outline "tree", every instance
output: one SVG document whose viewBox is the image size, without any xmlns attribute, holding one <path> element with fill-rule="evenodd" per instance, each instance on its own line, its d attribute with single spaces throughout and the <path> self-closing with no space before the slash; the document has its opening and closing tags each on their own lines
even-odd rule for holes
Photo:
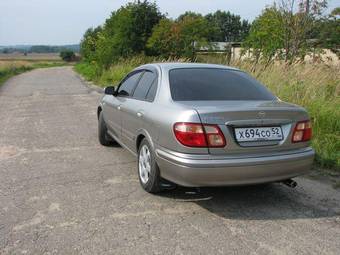
<svg viewBox="0 0 340 255">
<path fill-rule="evenodd" d="M 243 45 L 244 48 L 252 53 L 256 63 L 262 58 L 267 62 L 273 59 L 276 54 L 280 54 L 280 52 L 284 46 L 284 28 L 281 17 L 282 13 L 274 6 L 265 9 L 259 17 L 255 19 L 252 25 L 249 36 L 248 36 Z"/>
<path fill-rule="evenodd" d="M 340 57 L 340 7 L 338 7 L 333 10 L 330 15 L 328 15 L 319 19 L 314 22 L 313 32 L 310 36 L 310 37 L 318 40 L 318 44 L 323 48 L 327 48 L 332 50 L 334 52 Z"/>
<path fill-rule="evenodd" d="M 93 29 L 94 28 L 91 28 L 87 29 L 80 44 L 81 48 L 81 50 L 80 52 L 84 60 L 89 61 L 93 61 L 95 58 L 96 51 L 98 38 L 99 38 L 99 35 L 102 30 L 101 26 L 99 26 Z"/>
<path fill-rule="evenodd" d="M 163 16 L 159 11 L 157 5 L 154 3 L 150 3 L 147 1 L 138 1 L 136 2 L 127 4 L 111 14 L 110 18 L 106 20 L 102 31 L 98 34 L 98 38 L 96 42 L 96 62 L 102 67 L 106 68 L 110 66 L 110 64 L 122 57 L 126 57 L 144 52 L 146 49 L 146 44 L 148 39 L 151 35 L 153 27 L 156 25 Z"/>
<path fill-rule="evenodd" d="M 147 43 L 147 47 L 150 54 L 154 55 L 165 56 L 163 57 L 174 56 L 179 55 L 179 50 L 176 46 L 177 42 L 179 38 L 178 33 L 178 29 L 175 28 L 175 22 L 169 19 L 162 19 L 159 24 L 154 27 L 153 32 Z"/>
<path fill-rule="evenodd" d="M 180 22 L 187 18 L 195 19 L 197 18 L 201 18 L 203 17 L 202 14 L 197 13 L 190 11 L 186 11 L 185 13 L 180 15 L 180 16 L 175 20 Z"/>
<path fill-rule="evenodd" d="M 313 26 L 313 22 L 321 13 L 326 6 L 326 2 L 314 0 L 296 2 L 293 0 L 281 0 L 279 7 L 275 5 L 269 8 L 266 8 L 260 16 L 256 18 L 252 25 L 251 31 L 244 44 L 245 49 L 252 52 L 256 63 L 261 59 L 265 60 L 267 64 L 276 57 L 282 59 L 284 59 L 287 64 L 291 64 L 296 61 L 303 61 L 306 55 L 313 51 L 313 46 L 309 42 L 310 36 Z"/>
<path fill-rule="evenodd" d="M 199 15 L 193 15 L 190 12 L 190 15 L 183 15 L 176 21 L 165 19 L 161 20 L 159 24 L 155 26 L 152 34 L 148 41 L 147 46 L 149 50 L 153 55 L 157 55 L 174 58 L 182 57 L 193 58 L 195 54 L 195 47 L 199 47 L 203 45 L 207 45 L 207 39 L 210 32 L 209 24 L 206 19 Z"/>
<path fill-rule="evenodd" d="M 66 50 L 64 50 L 60 52 L 60 56 L 63 60 L 67 62 L 74 61 L 76 57 L 75 53 L 73 51 L 65 49 Z"/>
<path fill-rule="evenodd" d="M 209 14 L 204 17 L 209 21 L 209 22 L 214 29 L 213 33 L 208 36 L 211 41 L 220 41 L 225 42 L 223 41 L 232 42 L 243 41 L 249 32 L 250 26 L 249 22 L 246 20 L 241 20 L 241 17 L 239 15 L 235 15 L 229 12 L 221 11 L 219 10 L 214 13 Z"/>
<path fill-rule="evenodd" d="M 308 44 L 308 35 L 310 34 L 313 27 L 313 20 L 321 15 L 322 11 L 327 7 L 327 1 L 323 0 L 302 0 L 298 1 L 290 0 L 281 0 L 279 5 L 279 9 L 281 13 L 280 18 L 280 22 L 282 22 L 284 29 L 284 55 L 286 63 L 290 64 L 297 60 L 304 60 L 306 54 L 312 50 L 312 45 Z M 296 8 L 298 10 L 295 12 Z"/>
</svg>

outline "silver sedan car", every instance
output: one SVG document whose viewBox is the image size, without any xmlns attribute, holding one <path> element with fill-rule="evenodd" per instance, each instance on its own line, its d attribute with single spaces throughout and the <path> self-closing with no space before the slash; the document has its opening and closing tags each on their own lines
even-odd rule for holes
<svg viewBox="0 0 340 255">
<path fill-rule="evenodd" d="M 234 68 L 219 65 L 184 63 L 160 63 L 140 66 L 127 75 L 117 87 L 107 87 L 97 110 L 99 125 L 99 140 L 102 145 L 108 145 L 117 142 L 137 157 L 138 176 L 142 187 L 149 192 L 157 192 L 171 183 L 191 187 L 237 185 L 245 185 L 289 180 L 308 171 L 313 161 L 315 151 L 310 147 L 311 133 L 311 124 L 306 110 L 302 107 L 281 101 L 256 80 L 244 72 Z"/>
</svg>

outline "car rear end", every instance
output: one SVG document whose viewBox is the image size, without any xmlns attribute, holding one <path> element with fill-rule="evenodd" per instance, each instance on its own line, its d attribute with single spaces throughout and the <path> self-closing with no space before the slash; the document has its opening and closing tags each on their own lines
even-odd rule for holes
<svg viewBox="0 0 340 255">
<path fill-rule="evenodd" d="M 177 109 L 175 114 L 167 114 L 171 121 L 167 124 L 171 131 L 167 130 L 168 140 L 174 141 L 175 147 L 163 140 L 159 145 L 156 151 L 162 177 L 185 186 L 205 186 L 238 185 L 261 183 L 285 180 L 305 173 L 311 168 L 315 151 L 310 147 L 311 127 L 307 112 L 301 107 L 282 102 L 275 97 L 263 86 L 246 74 L 240 71 L 220 68 L 196 67 L 185 68 L 170 69 L 169 74 L 169 87 L 173 104 L 184 112 L 192 112 L 188 114 L 181 114 Z"/>
</svg>

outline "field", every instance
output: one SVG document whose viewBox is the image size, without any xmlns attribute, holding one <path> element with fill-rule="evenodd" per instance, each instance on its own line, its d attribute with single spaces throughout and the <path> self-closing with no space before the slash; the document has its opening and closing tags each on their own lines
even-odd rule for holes
<svg viewBox="0 0 340 255">
<path fill-rule="evenodd" d="M 234 61 L 231 65 L 239 68 L 249 73 L 257 78 L 282 100 L 304 106 L 310 114 L 313 125 L 313 146 L 317 153 L 315 166 L 334 170 L 340 174 L 340 65 L 334 65 L 329 66 L 321 63 L 317 64 L 302 64 L 287 66 L 281 63 L 276 63 L 264 68 L 264 65 L 259 65 L 254 69 L 251 63 L 246 61 Z M 164 60 L 141 56 L 130 59 L 123 60 L 113 65 L 107 70 L 101 72 L 96 68 L 94 64 L 80 63 L 75 66 L 75 70 L 82 74 L 86 79 L 91 80 L 102 87 L 112 84 L 116 84 L 131 70 L 135 67 L 145 63 L 166 61 Z M 196 62 L 214 63 L 226 65 L 225 57 L 204 55 L 197 58 Z"/>
<path fill-rule="evenodd" d="M 13 76 L 21 73 L 27 71 L 37 68 L 49 67 L 65 65 L 66 63 L 61 60 L 58 55 L 54 53 L 48 54 L 37 54 L 37 53 L 25 55 L 17 53 L 11 54 L 0 54 L 0 86 L 8 79 Z"/>
</svg>

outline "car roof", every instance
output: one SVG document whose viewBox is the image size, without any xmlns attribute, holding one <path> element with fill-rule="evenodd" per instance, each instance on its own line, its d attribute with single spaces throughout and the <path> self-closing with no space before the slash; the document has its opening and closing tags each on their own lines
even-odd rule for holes
<svg viewBox="0 0 340 255">
<path fill-rule="evenodd" d="M 155 63 L 143 65 L 137 68 L 137 69 L 148 68 L 157 68 L 157 67 L 165 71 L 168 71 L 172 69 L 189 68 L 214 68 L 231 70 L 235 70 L 240 71 L 239 69 L 223 65 L 212 64 L 200 63 L 192 63 L 174 62 L 163 62 L 159 63 Z"/>
</svg>

